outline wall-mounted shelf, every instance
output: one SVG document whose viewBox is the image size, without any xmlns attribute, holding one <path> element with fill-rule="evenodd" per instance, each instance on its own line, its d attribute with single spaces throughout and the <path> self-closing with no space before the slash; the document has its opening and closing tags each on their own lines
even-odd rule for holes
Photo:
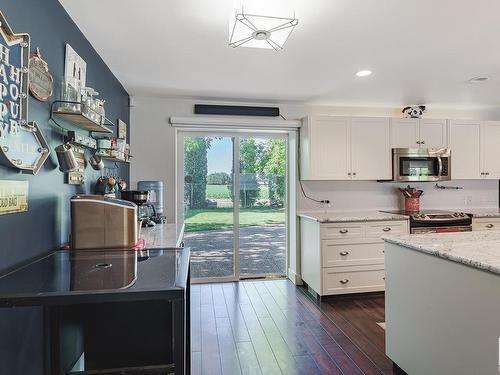
<svg viewBox="0 0 500 375">
<path fill-rule="evenodd" d="M 85 110 L 84 104 L 78 102 L 60 101 L 55 101 L 51 103 L 50 114 L 50 118 L 59 126 L 61 126 L 54 121 L 53 114 L 65 120 L 82 129 L 90 132 L 113 133 L 113 130 L 107 126 L 115 126 L 110 120 L 103 118 L 102 125 L 100 123 L 93 120 L 88 117 L 87 112 L 92 112 L 91 108 Z M 62 108 L 65 105 L 71 105 L 76 108 L 69 110 Z M 56 103 L 59 108 L 55 109 Z"/>
<path fill-rule="evenodd" d="M 130 160 L 125 160 L 110 156 L 102 155 L 98 155 L 103 159 L 108 160 L 116 162 L 120 162 L 129 164 L 130 162 Z"/>
</svg>

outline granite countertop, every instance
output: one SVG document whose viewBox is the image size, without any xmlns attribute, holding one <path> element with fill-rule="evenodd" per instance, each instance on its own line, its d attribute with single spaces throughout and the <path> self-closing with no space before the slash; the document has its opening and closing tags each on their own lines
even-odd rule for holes
<svg viewBox="0 0 500 375">
<path fill-rule="evenodd" d="M 366 221 L 376 221 L 399 220 L 407 220 L 408 216 L 405 215 L 388 213 L 372 210 L 374 211 L 348 211 L 322 212 L 317 212 L 311 211 L 298 213 L 299 217 L 305 218 L 317 221 L 321 223 L 347 222 Z"/>
<path fill-rule="evenodd" d="M 184 224 L 158 224 L 152 227 L 141 228 L 141 232 L 140 236 L 145 242 L 145 247 L 149 249 L 162 248 L 171 248 L 180 247 L 183 240 L 184 232 Z"/>
<path fill-rule="evenodd" d="M 470 232 L 409 235 L 387 236 L 381 237 L 387 242 L 403 246 L 418 251 L 488 271 L 493 273 L 500 274 L 500 231 L 474 231 Z"/>
</svg>

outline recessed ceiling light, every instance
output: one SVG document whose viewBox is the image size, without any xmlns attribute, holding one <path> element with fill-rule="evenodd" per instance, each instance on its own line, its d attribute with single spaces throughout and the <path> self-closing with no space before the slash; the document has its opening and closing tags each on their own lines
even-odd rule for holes
<svg viewBox="0 0 500 375">
<path fill-rule="evenodd" d="M 356 76 L 361 77 L 366 77 L 372 74 L 372 71 L 370 70 L 361 70 L 356 73 Z"/>
<path fill-rule="evenodd" d="M 489 77 L 474 77 L 470 79 L 467 81 L 470 83 L 481 83 L 486 81 L 489 80 Z"/>
</svg>

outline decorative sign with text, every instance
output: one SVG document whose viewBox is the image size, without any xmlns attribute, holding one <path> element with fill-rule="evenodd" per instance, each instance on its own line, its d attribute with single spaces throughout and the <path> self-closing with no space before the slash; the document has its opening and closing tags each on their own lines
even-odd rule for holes
<svg viewBox="0 0 500 375">
<path fill-rule="evenodd" d="M 35 53 L 32 54 L 30 59 L 29 66 L 29 88 L 31 95 L 40 101 L 46 101 L 52 96 L 53 90 L 53 78 L 49 71 L 47 62 L 42 58 L 39 48 L 37 48 Z"/>
<path fill-rule="evenodd" d="M 29 190 L 28 181 L 18 181 L 0 180 L 0 215 L 14 213 L 24 212 L 28 210 L 28 196 Z"/>
<path fill-rule="evenodd" d="M 28 34 L 14 34 L 2 13 L 0 11 L 0 162 L 7 166 L 29 171 L 35 175 L 49 156 L 48 146 L 38 126 L 34 123 L 28 123 L 28 83 L 30 38 Z"/>
</svg>

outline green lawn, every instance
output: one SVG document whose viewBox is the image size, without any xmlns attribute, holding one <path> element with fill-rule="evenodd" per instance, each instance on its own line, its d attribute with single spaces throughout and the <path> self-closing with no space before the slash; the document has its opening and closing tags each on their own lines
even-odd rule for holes
<svg viewBox="0 0 500 375">
<path fill-rule="evenodd" d="M 215 208 L 213 209 L 189 209 L 186 215 L 185 222 L 185 232 L 191 232 L 213 230 L 231 229 L 233 224 L 233 208 Z M 265 207 L 251 208 L 240 209 L 240 227 L 256 226 L 278 224 L 285 224 L 285 213 L 284 209 L 277 209 Z"/>
<path fill-rule="evenodd" d="M 206 189 L 206 193 L 207 199 L 231 199 L 231 195 L 229 190 L 226 185 L 207 185 Z M 269 199 L 269 190 L 267 186 L 260 186 L 259 193 L 259 199 Z"/>
</svg>

